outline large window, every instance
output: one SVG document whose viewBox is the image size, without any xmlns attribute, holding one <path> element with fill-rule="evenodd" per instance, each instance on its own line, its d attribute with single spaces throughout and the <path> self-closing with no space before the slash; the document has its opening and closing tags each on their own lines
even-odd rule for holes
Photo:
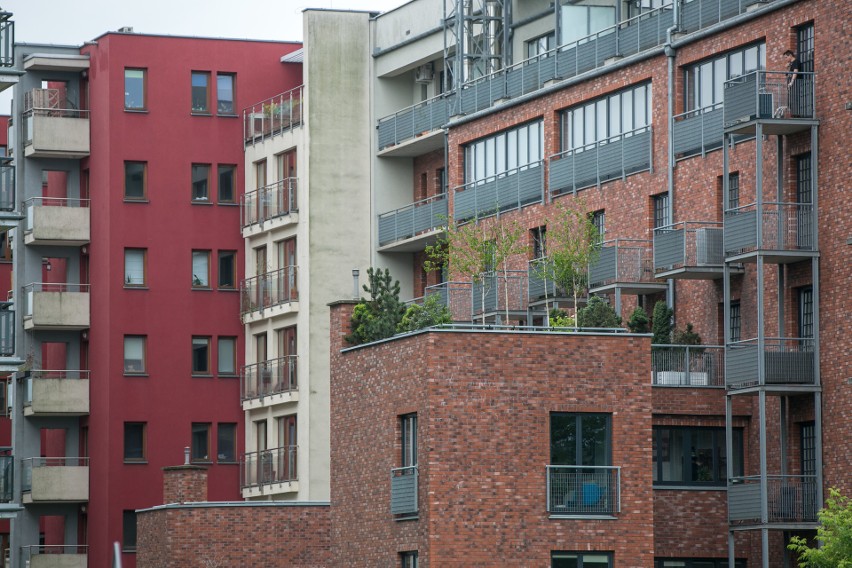
<svg viewBox="0 0 852 568">
<path fill-rule="evenodd" d="M 217 114 L 230 115 L 235 114 L 235 75 L 226 73 L 217 73 Z"/>
<path fill-rule="evenodd" d="M 766 66 L 765 43 L 760 43 L 721 55 L 690 66 L 685 69 L 685 92 L 686 111 L 704 108 L 719 104 L 723 101 L 725 81 L 758 70 L 763 70 Z"/>
<path fill-rule="evenodd" d="M 211 423 L 192 423 L 191 428 L 191 462 L 206 462 L 210 461 L 210 439 Z"/>
<path fill-rule="evenodd" d="M 209 185 L 210 165 L 206 164 L 193 164 L 191 167 L 191 201 L 209 203 Z"/>
<path fill-rule="evenodd" d="M 413 467 L 417 465 L 417 414 L 408 414 L 400 417 L 401 437 L 401 467 Z"/>
<path fill-rule="evenodd" d="M 610 568 L 612 565 L 612 555 L 608 553 L 590 552 L 553 552 L 551 555 L 551 568 Z"/>
<path fill-rule="evenodd" d="M 221 289 L 234 289 L 236 286 L 236 251 L 218 251 L 218 287 Z"/>
<path fill-rule="evenodd" d="M 615 24 L 615 8 L 611 6 L 589 6 L 563 5 L 560 11 L 560 46 L 588 36 Z"/>
<path fill-rule="evenodd" d="M 192 337 L 192 375 L 210 375 L 210 347 L 211 337 Z"/>
<path fill-rule="evenodd" d="M 555 47 L 555 32 L 552 32 L 533 39 L 526 42 L 526 58 L 532 58 L 544 54 Z"/>
<path fill-rule="evenodd" d="M 550 465 L 591 466 L 610 466 L 611 420 L 609 414 L 580 413 L 552 413 L 550 426 L 551 438 L 551 448 Z"/>
<path fill-rule="evenodd" d="M 233 423 L 219 423 L 217 426 L 217 461 L 220 463 L 233 463 L 237 461 L 236 447 L 237 433 L 237 424 Z"/>
<path fill-rule="evenodd" d="M 124 198 L 127 200 L 146 200 L 147 173 L 147 162 L 131 162 L 125 162 L 125 183 Z"/>
<path fill-rule="evenodd" d="M 122 520 L 122 550 L 125 552 L 136 552 L 137 534 L 137 518 L 135 510 L 124 510 Z"/>
<path fill-rule="evenodd" d="M 125 69 L 124 76 L 124 89 L 125 93 L 124 106 L 126 110 L 146 110 L 146 69 Z"/>
<path fill-rule="evenodd" d="M 218 202 L 231 204 L 236 202 L 236 191 L 235 187 L 236 169 L 236 165 L 218 165 Z"/>
<path fill-rule="evenodd" d="M 236 375 L 236 337 L 219 337 L 217 343 L 217 374 L 222 375 L 231 376 Z"/>
<path fill-rule="evenodd" d="M 125 266 L 124 275 L 124 287 L 145 287 L 147 283 L 146 278 L 146 259 L 147 253 L 146 249 L 131 249 L 125 249 L 125 257 L 124 262 Z"/>
<path fill-rule="evenodd" d="M 727 464 L 725 434 L 725 427 L 715 427 L 655 426 L 653 430 L 653 459 L 654 465 L 653 480 L 656 485 L 723 486 L 727 483 Z M 734 475 L 741 476 L 743 471 L 743 429 L 736 428 L 733 432 Z"/>
<path fill-rule="evenodd" d="M 210 251 L 196 250 L 192 252 L 192 288 L 208 288 L 210 280 Z"/>
<path fill-rule="evenodd" d="M 652 92 L 650 83 L 644 83 L 566 110 L 561 113 L 562 143 L 562 150 L 576 150 L 650 125 L 652 121 Z"/>
<path fill-rule="evenodd" d="M 481 181 L 493 176 L 503 174 L 512 170 L 540 165 L 543 152 L 543 130 L 541 121 L 536 121 L 490 137 L 481 139 L 470 144 L 465 147 L 465 179 L 466 183 Z"/>
<path fill-rule="evenodd" d="M 124 422 L 124 462 L 137 462 L 146 460 L 146 428 L 147 426 L 145 422 Z"/>
<path fill-rule="evenodd" d="M 677 558 L 667 559 L 655 558 L 655 568 L 728 568 L 728 563 L 727 559 L 708 559 L 686 558 L 681 559 Z M 746 568 L 746 561 L 737 559 L 734 564 L 735 568 Z"/>
<path fill-rule="evenodd" d="M 191 77 L 191 109 L 193 113 L 210 113 L 209 103 L 210 99 L 209 93 L 210 87 L 210 72 L 192 72 Z"/>
<path fill-rule="evenodd" d="M 146 371 L 146 336 L 141 336 L 128 335 L 124 337 L 124 374 L 144 374 Z"/>
</svg>

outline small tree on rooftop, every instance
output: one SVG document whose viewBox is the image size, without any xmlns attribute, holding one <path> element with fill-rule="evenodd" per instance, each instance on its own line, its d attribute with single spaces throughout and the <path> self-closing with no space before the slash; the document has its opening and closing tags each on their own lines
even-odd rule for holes
<svg viewBox="0 0 852 568">
<path fill-rule="evenodd" d="M 577 311 L 577 326 L 584 328 L 614 328 L 621 326 L 621 319 L 610 305 L 598 296 L 592 296 L 586 306 Z"/>
<path fill-rule="evenodd" d="M 630 332 L 635 333 L 648 333 L 650 321 L 644 309 L 637 306 L 632 313 L 627 323 L 627 326 Z"/>
<path fill-rule="evenodd" d="M 363 290 L 371 295 L 369 300 L 362 298 L 360 302 L 354 307 L 351 319 L 351 333 L 345 337 L 346 341 L 354 345 L 372 342 L 389 337 L 395 334 L 404 312 L 404 304 L 399 300 L 400 288 L 399 282 L 393 280 L 388 269 L 377 269 L 369 268 L 367 271 L 368 283 L 362 286 Z"/>
<path fill-rule="evenodd" d="M 429 294 L 425 298 L 422 304 L 411 304 L 406 310 L 400 322 L 397 327 L 397 332 L 401 333 L 414 331 L 428 327 L 452 322 L 452 318 L 449 310 L 445 304 L 441 302 L 441 297 L 437 294 Z"/>
<path fill-rule="evenodd" d="M 672 325 L 673 311 L 664 301 L 658 301 L 654 306 L 652 318 L 652 334 L 653 332 L 652 344 L 667 344 L 671 343 L 672 339 L 673 323 Z"/>
</svg>

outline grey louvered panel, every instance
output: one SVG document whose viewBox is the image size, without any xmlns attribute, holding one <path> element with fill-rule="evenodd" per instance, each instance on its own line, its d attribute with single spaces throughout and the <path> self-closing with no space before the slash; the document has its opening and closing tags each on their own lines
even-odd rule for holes
<svg viewBox="0 0 852 568">
<path fill-rule="evenodd" d="M 761 518 L 761 484 L 757 483 L 730 484 L 727 491 L 728 503 L 728 517 L 730 521 L 741 521 Z"/>
<path fill-rule="evenodd" d="M 814 363 L 814 353 L 807 351 L 766 351 L 764 364 L 765 384 L 814 384 L 815 380 Z"/>
<path fill-rule="evenodd" d="M 529 271 L 528 282 L 528 296 L 531 300 L 535 300 L 546 297 L 552 298 L 555 297 L 556 287 L 552 279 L 547 279 L 546 286 L 545 285 L 545 279 L 535 269 L 531 268 Z"/>
<path fill-rule="evenodd" d="M 417 495 L 417 473 L 415 469 L 413 474 L 395 476 L 391 478 L 391 513 L 395 515 L 402 514 L 414 513 L 418 512 Z"/>
<path fill-rule="evenodd" d="M 506 74 L 506 81 L 507 97 L 514 98 L 523 94 L 523 67 L 517 66 L 508 70 Z"/>
<path fill-rule="evenodd" d="M 454 219 L 457 221 L 463 221 L 473 218 L 476 214 L 476 193 L 474 187 L 468 187 L 463 191 L 456 191 L 454 197 Z"/>
<path fill-rule="evenodd" d="M 449 121 L 448 101 L 446 98 L 436 99 L 432 104 L 431 123 L 431 130 L 435 130 L 440 128 Z"/>
<path fill-rule="evenodd" d="M 476 102 L 476 109 L 477 111 L 489 108 L 494 100 L 501 97 L 492 96 L 492 83 L 496 80 L 494 75 L 494 77 L 484 79 L 478 83 Z"/>
<path fill-rule="evenodd" d="M 741 345 L 726 348 L 725 359 L 725 378 L 727 387 L 736 387 L 758 383 L 758 370 L 757 345 Z"/>
<path fill-rule="evenodd" d="M 413 227 L 412 236 L 421 232 L 435 228 L 441 223 L 437 213 L 439 205 L 443 203 L 444 217 L 446 214 L 446 200 L 442 200 L 437 202 L 433 202 L 421 205 L 413 209 Z"/>
<path fill-rule="evenodd" d="M 701 8 L 701 15 L 700 24 L 703 29 L 719 22 L 719 0 L 700 0 Z"/>
<path fill-rule="evenodd" d="M 446 110 L 446 115 L 447 119 L 444 123 L 448 122 L 450 116 L 455 116 L 461 112 L 459 97 L 455 92 L 445 98 Z"/>
<path fill-rule="evenodd" d="M 549 182 L 548 186 L 551 195 L 558 195 L 562 193 L 573 191 L 574 163 L 572 154 L 563 155 L 557 159 L 551 158 L 549 172 Z"/>
<path fill-rule="evenodd" d="M 399 211 L 392 215 L 383 216 L 379 218 L 379 244 L 383 245 L 393 241 L 410 237 L 414 235 L 414 209 L 408 209 Z"/>
<path fill-rule="evenodd" d="M 577 71 L 578 74 L 593 69 L 597 66 L 596 51 L 596 41 L 587 41 L 584 43 L 580 44 L 576 47 L 578 60 Z"/>
<path fill-rule="evenodd" d="M 577 47 L 574 46 L 564 50 L 560 50 L 557 56 L 557 76 L 564 79 L 575 76 L 577 74 L 576 67 Z"/>
<path fill-rule="evenodd" d="M 541 86 L 541 82 L 539 76 L 540 67 L 537 62 L 535 64 L 524 66 L 523 90 L 524 94 L 538 90 Z"/>
<path fill-rule="evenodd" d="M 703 117 L 700 113 L 680 120 L 676 120 L 673 125 L 673 145 L 674 153 L 685 156 L 689 156 L 701 153 L 702 145 L 702 123 Z"/>
<path fill-rule="evenodd" d="M 757 112 L 757 73 L 751 73 L 740 78 L 734 83 L 727 84 L 724 93 L 724 124 L 726 127 L 741 121 L 746 121 L 756 116 Z"/>
<path fill-rule="evenodd" d="M 740 5 L 742 2 L 742 0 L 721 0 L 721 8 L 720 6 L 721 19 L 724 20 L 735 16 L 739 14 L 740 10 Z"/>
<path fill-rule="evenodd" d="M 662 269 L 684 264 L 684 253 L 685 231 L 682 229 L 659 231 L 655 233 L 653 242 L 654 250 L 654 265 L 655 269 Z"/>
<path fill-rule="evenodd" d="M 619 48 L 622 55 L 627 56 L 638 53 L 639 35 L 639 27 L 635 25 L 632 25 L 619 30 Z"/>
<path fill-rule="evenodd" d="M 498 306 L 497 300 L 498 288 L 497 276 L 492 274 L 485 277 L 480 281 L 474 282 L 473 287 L 473 299 L 474 313 L 491 312 L 496 310 Z M 483 286 L 484 288 L 484 300 L 483 297 Z"/>
<path fill-rule="evenodd" d="M 403 140 L 404 140 L 414 137 L 414 109 L 412 108 L 401 112 L 396 115 L 396 135 L 394 143 L 398 143 Z"/>
<path fill-rule="evenodd" d="M 520 175 L 516 172 L 511 175 L 497 178 L 495 182 L 496 190 L 496 209 L 503 211 L 518 208 L 518 183 L 520 179 Z"/>
<path fill-rule="evenodd" d="M 556 59 L 553 55 L 540 59 L 538 63 L 539 67 L 539 78 L 540 86 L 556 77 Z"/>
<path fill-rule="evenodd" d="M 392 144 L 394 144 L 396 139 L 395 134 L 395 130 L 396 122 L 395 118 L 392 118 L 379 122 L 378 127 L 378 146 L 380 150 Z"/>
<path fill-rule="evenodd" d="M 690 32 L 695 31 L 699 28 L 700 10 L 700 6 L 699 2 L 694 1 L 692 2 L 681 4 L 681 21 L 684 32 Z"/>
<path fill-rule="evenodd" d="M 597 184 L 597 166 L 598 162 L 597 157 L 597 147 L 593 147 L 580 152 L 575 152 L 574 159 L 575 176 L 574 180 L 576 189 L 592 186 Z"/>
<path fill-rule="evenodd" d="M 736 253 L 756 246 L 757 242 L 757 218 L 756 211 L 750 210 L 751 211 L 730 212 L 726 213 L 724 227 L 724 237 L 725 251 L 727 254 Z"/>
<path fill-rule="evenodd" d="M 662 27 L 662 19 L 658 14 L 650 17 L 639 20 L 639 44 L 640 50 L 649 49 L 663 43 L 666 28 Z"/>
<path fill-rule="evenodd" d="M 521 206 L 543 201 L 543 168 L 540 163 L 531 166 L 527 169 L 518 173 L 518 198 Z"/>
<path fill-rule="evenodd" d="M 620 139 L 598 146 L 598 160 L 599 176 L 601 181 L 619 178 L 623 175 L 622 161 L 623 139 Z"/>
<path fill-rule="evenodd" d="M 476 96 L 475 85 L 471 86 L 468 86 L 462 89 L 460 93 L 460 102 L 459 107 L 462 114 L 469 114 L 475 112 L 476 106 Z"/>
<path fill-rule="evenodd" d="M 651 129 L 623 138 L 624 150 L 624 169 L 626 174 L 629 174 L 645 170 L 650 168 L 651 136 Z"/>
<path fill-rule="evenodd" d="M 422 104 L 412 108 L 412 125 L 413 135 L 416 135 L 426 131 L 431 130 L 431 105 L 426 104 Z"/>
<path fill-rule="evenodd" d="M 591 286 L 596 286 L 608 281 L 614 281 L 617 273 L 616 254 L 616 247 L 608 246 L 601 249 L 597 260 L 590 266 L 589 275 L 589 281 Z"/>
<path fill-rule="evenodd" d="M 608 59 L 617 55 L 616 46 L 616 32 L 614 29 L 612 32 L 598 37 L 596 41 L 597 45 L 596 66 L 600 66 Z"/>
<path fill-rule="evenodd" d="M 704 129 L 703 138 L 704 152 L 721 146 L 723 139 L 723 115 L 724 111 L 721 107 L 710 111 L 703 115 Z"/>
</svg>

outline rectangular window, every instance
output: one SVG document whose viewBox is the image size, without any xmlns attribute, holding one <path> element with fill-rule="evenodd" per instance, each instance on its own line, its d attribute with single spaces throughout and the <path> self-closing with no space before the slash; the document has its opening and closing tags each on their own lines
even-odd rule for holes
<svg viewBox="0 0 852 568">
<path fill-rule="evenodd" d="M 593 34 L 615 24 L 615 8 L 604 6 L 588 6 L 562 5 L 559 13 L 560 45 L 564 45 L 578 40 Z"/>
<path fill-rule="evenodd" d="M 531 58 L 545 54 L 555 47 L 555 32 L 552 32 L 530 40 L 526 42 L 527 50 L 526 58 Z"/>
<path fill-rule="evenodd" d="M 146 423 L 142 422 L 124 422 L 124 461 L 128 462 L 137 461 L 146 461 Z"/>
<path fill-rule="evenodd" d="M 192 288 L 208 288 L 210 280 L 209 275 L 210 251 L 200 251 L 196 250 L 192 252 Z"/>
<path fill-rule="evenodd" d="M 599 243 L 605 241 L 605 210 L 599 210 L 592 213 L 591 220 L 597 231 Z"/>
<path fill-rule="evenodd" d="M 401 436 L 401 467 L 413 467 L 417 466 L 417 413 L 404 415 L 400 417 Z"/>
<path fill-rule="evenodd" d="M 193 164 L 191 167 L 191 197 L 193 201 L 209 202 L 209 185 L 210 165 L 204 164 Z"/>
<path fill-rule="evenodd" d="M 611 438 L 611 418 L 609 414 L 582 413 L 551 413 L 550 431 L 551 435 L 551 465 L 594 466 L 610 466 Z"/>
<path fill-rule="evenodd" d="M 137 532 L 137 519 L 135 510 L 124 510 L 122 520 L 122 550 L 125 552 L 136 552 Z"/>
<path fill-rule="evenodd" d="M 220 463 L 234 463 L 237 461 L 236 456 L 237 424 L 233 423 L 219 423 L 217 426 L 217 461 Z"/>
<path fill-rule="evenodd" d="M 525 169 L 541 165 L 542 160 L 543 134 L 542 121 L 537 121 L 485 138 L 472 142 L 465 147 L 465 165 L 466 183 L 481 181 L 494 176 L 500 177 L 517 169 Z"/>
<path fill-rule="evenodd" d="M 652 111 L 651 83 L 644 83 L 560 112 L 562 150 L 582 150 L 584 146 L 596 144 L 621 135 L 629 135 L 635 130 L 645 127 L 651 123 Z"/>
<path fill-rule="evenodd" d="M 737 342 L 741 340 L 741 324 L 740 301 L 732 301 L 730 304 L 730 342 Z"/>
<path fill-rule="evenodd" d="M 147 285 L 146 276 L 147 249 L 131 249 L 127 248 L 125 251 L 124 265 L 125 263 L 124 278 L 124 287 L 144 287 Z"/>
<path fill-rule="evenodd" d="M 218 203 L 236 203 L 236 190 L 235 186 L 236 172 L 236 165 L 218 165 Z"/>
<path fill-rule="evenodd" d="M 210 375 L 210 337 L 192 337 L 192 375 Z"/>
<path fill-rule="evenodd" d="M 653 431 L 653 457 L 654 465 L 653 480 L 656 485 L 713 486 L 725 486 L 727 482 L 727 459 L 724 427 L 715 427 L 654 426 Z M 743 471 L 743 432 L 741 428 L 735 428 L 733 432 L 734 476 L 741 476 Z"/>
<path fill-rule="evenodd" d="M 685 111 L 709 108 L 722 103 L 724 94 L 724 85 L 726 81 L 751 72 L 765 69 L 766 65 L 765 43 L 760 43 L 728 52 L 689 66 L 685 68 Z"/>
<path fill-rule="evenodd" d="M 217 371 L 219 375 L 236 375 L 236 337 L 219 337 L 217 344 Z"/>
<path fill-rule="evenodd" d="M 532 243 L 533 260 L 543 258 L 547 256 L 546 243 L 546 226 L 540 226 L 530 230 Z"/>
<path fill-rule="evenodd" d="M 135 162 L 129 161 L 124 163 L 125 167 L 125 179 L 124 196 L 125 200 L 145 200 L 147 196 L 147 162 Z"/>
<path fill-rule="evenodd" d="M 669 225 L 669 197 L 668 193 L 663 193 L 652 196 L 653 202 L 653 210 L 654 214 L 653 223 L 653 228 L 660 228 Z"/>
<path fill-rule="evenodd" d="M 146 82 L 147 69 L 125 69 L 124 74 L 124 98 L 124 108 L 127 110 L 146 110 L 146 91 L 147 87 Z"/>
<path fill-rule="evenodd" d="M 801 65 L 801 71 L 805 73 L 812 73 L 814 70 L 814 25 L 812 22 L 796 28 L 796 53 Z"/>
<path fill-rule="evenodd" d="M 727 558 L 722 559 L 692 558 L 675 558 L 663 559 L 655 558 L 654 568 L 728 568 L 728 563 Z M 746 568 L 746 560 L 736 559 L 734 564 L 735 568 Z"/>
<path fill-rule="evenodd" d="M 227 73 L 217 73 L 217 113 L 221 115 L 235 115 L 235 75 Z"/>
<path fill-rule="evenodd" d="M 800 338 L 814 338 L 814 327 L 813 288 L 810 286 L 798 289 L 798 333 Z"/>
<path fill-rule="evenodd" d="M 206 462 L 210 461 L 210 437 L 211 423 L 192 423 L 191 428 L 191 462 Z"/>
<path fill-rule="evenodd" d="M 232 289 L 236 288 L 236 263 L 237 251 L 218 251 L 218 287 L 222 289 Z"/>
<path fill-rule="evenodd" d="M 418 551 L 407 551 L 400 553 L 401 565 L 402 568 L 418 568 Z"/>
<path fill-rule="evenodd" d="M 124 374 L 144 374 L 146 371 L 146 336 L 134 336 L 128 335 L 124 337 Z"/>
<path fill-rule="evenodd" d="M 728 182 L 728 209 L 735 209 L 739 207 L 739 198 L 740 194 L 739 173 L 737 172 L 729 173 Z"/>
<path fill-rule="evenodd" d="M 191 109 L 193 113 L 210 113 L 209 103 L 210 72 L 194 72 L 191 73 Z"/>
<path fill-rule="evenodd" d="M 816 461 L 816 447 L 815 426 L 815 422 L 806 422 L 801 424 L 801 431 L 800 435 L 801 445 L 801 471 L 802 475 L 815 476 L 817 472 Z"/>
<path fill-rule="evenodd" d="M 612 556 L 610 553 L 590 552 L 552 552 L 551 557 L 551 568 L 611 568 L 612 564 Z"/>
</svg>

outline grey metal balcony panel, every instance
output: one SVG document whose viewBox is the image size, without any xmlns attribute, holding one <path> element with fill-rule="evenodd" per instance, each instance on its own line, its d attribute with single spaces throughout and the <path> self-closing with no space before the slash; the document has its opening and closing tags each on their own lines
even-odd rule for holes
<svg viewBox="0 0 852 568">
<path fill-rule="evenodd" d="M 542 202 L 543 198 L 543 181 L 544 168 L 539 164 L 535 164 L 517 174 L 518 178 L 517 184 L 518 188 L 517 197 L 519 201 L 518 205 L 522 207 L 529 204 Z M 511 199 L 515 199 L 513 195 Z"/>
<path fill-rule="evenodd" d="M 758 369 L 758 353 L 757 344 L 733 346 L 726 349 L 726 385 L 732 388 L 739 388 L 758 385 L 815 384 L 815 358 L 813 352 L 803 350 L 797 351 L 782 351 L 775 349 L 768 349 L 764 351 L 764 381 L 760 380 Z"/>
<path fill-rule="evenodd" d="M 668 12 L 658 13 L 647 18 L 639 20 L 638 24 L 639 30 L 639 49 L 640 51 L 652 48 L 663 43 L 665 36 L 665 30 L 669 26 L 664 24 L 664 14 L 669 16 L 668 20 L 671 21 L 671 12 L 667 11 Z"/>
<path fill-rule="evenodd" d="M 608 59 L 612 58 L 618 55 L 616 48 L 616 43 L 617 33 L 615 31 L 598 37 L 597 40 L 596 66 L 599 66 Z"/>
<path fill-rule="evenodd" d="M 539 60 L 539 80 L 540 82 L 539 87 L 543 86 L 547 82 L 556 78 L 557 74 L 556 71 L 557 59 L 554 57 L 547 57 Z"/>
<path fill-rule="evenodd" d="M 658 232 L 654 235 L 654 265 L 655 269 L 661 269 L 684 264 L 685 240 L 685 231 L 682 229 L 670 230 L 672 231 Z"/>
<path fill-rule="evenodd" d="M 622 162 L 622 153 L 624 149 L 624 143 L 621 139 L 598 146 L 598 154 L 597 158 L 598 164 L 598 175 L 601 182 L 621 177 L 623 173 Z"/>
<path fill-rule="evenodd" d="M 391 477 L 391 513 L 395 515 L 416 513 L 418 511 L 417 494 L 417 487 L 418 475 L 416 469 L 413 472 L 406 475 L 396 475 Z"/>
<path fill-rule="evenodd" d="M 378 145 L 380 149 L 384 148 L 394 143 L 395 139 L 395 122 L 394 118 L 378 122 Z"/>
<path fill-rule="evenodd" d="M 574 164 L 572 155 L 565 155 L 555 159 L 551 159 L 549 171 L 549 180 L 548 187 L 552 195 L 557 195 L 563 193 L 563 190 L 569 191 L 573 191 Z"/>
<path fill-rule="evenodd" d="M 574 157 L 575 164 L 574 165 L 574 188 L 582 188 L 597 184 L 598 178 L 597 174 L 598 166 L 598 146 L 579 152 L 575 152 Z"/>
<path fill-rule="evenodd" d="M 596 52 L 597 42 L 593 40 L 577 45 L 577 74 L 579 74 L 594 69 L 597 65 L 597 61 Z"/>
<path fill-rule="evenodd" d="M 495 275 L 485 276 L 481 281 L 474 282 L 473 287 L 473 298 L 474 314 L 497 311 L 498 303 L 497 293 L 498 291 L 498 277 Z"/>
<path fill-rule="evenodd" d="M 757 224 L 757 214 L 755 210 L 735 212 L 726 212 L 725 216 L 724 231 L 724 237 L 725 251 L 727 254 L 734 253 L 756 246 Z"/>
<path fill-rule="evenodd" d="M 723 110 L 721 107 L 707 111 L 696 111 L 693 116 L 686 117 L 681 120 L 675 120 L 673 127 L 673 146 L 675 154 L 686 156 L 694 155 L 721 147 L 723 136 Z"/>
<path fill-rule="evenodd" d="M 572 47 L 559 51 L 556 56 L 557 58 L 557 64 L 556 75 L 560 78 L 569 78 L 575 76 L 577 73 L 576 63 L 577 51 L 577 46 L 573 45 Z"/>
<path fill-rule="evenodd" d="M 767 513 L 766 522 L 770 524 L 777 523 L 816 523 L 819 507 L 816 501 L 816 476 L 793 476 L 769 475 L 766 480 Z M 728 486 L 728 521 L 735 524 L 763 524 L 761 508 L 761 491 L 764 486 L 758 475 L 746 478 L 741 478 Z"/>
<path fill-rule="evenodd" d="M 603 247 L 599 253 L 597 261 L 590 266 L 589 273 L 589 280 L 591 287 L 602 282 L 615 280 L 617 273 L 617 259 L 615 247 Z"/>
<path fill-rule="evenodd" d="M 414 136 L 414 115 L 415 109 L 413 108 L 402 112 L 396 116 L 395 120 L 396 124 L 396 141 L 403 140 Z"/>
<path fill-rule="evenodd" d="M 383 245 L 398 239 L 413 236 L 414 232 L 414 209 L 401 211 L 392 216 L 384 217 L 379 217 L 379 244 Z"/>
<path fill-rule="evenodd" d="M 723 231 L 719 228 L 714 228 L 706 227 L 695 230 L 695 263 L 699 266 L 718 266 L 722 265 L 724 261 L 723 249 Z"/>
<path fill-rule="evenodd" d="M 652 138 L 650 129 L 640 132 L 622 139 L 624 160 L 623 167 L 625 174 L 629 174 L 648 169 L 650 165 L 651 140 Z"/>
<path fill-rule="evenodd" d="M 727 493 L 728 501 L 728 517 L 730 521 L 741 521 L 756 518 L 760 519 L 761 500 L 760 495 L 760 484 L 737 484 L 729 485 Z"/>
<path fill-rule="evenodd" d="M 751 73 L 739 78 L 734 82 L 726 82 L 724 93 L 724 127 L 752 119 L 758 116 L 757 102 L 758 98 L 758 73 Z"/>
<path fill-rule="evenodd" d="M 528 285 L 529 298 L 532 300 L 546 297 L 553 298 L 556 294 L 556 286 L 552 279 L 548 279 L 545 284 L 545 279 L 537 272 L 531 268 L 529 272 Z"/>
<path fill-rule="evenodd" d="M 624 56 L 629 56 L 638 53 L 639 49 L 639 26 L 628 26 L 619 30 L 620 44 L 620 54 Z"/>
</svg>

